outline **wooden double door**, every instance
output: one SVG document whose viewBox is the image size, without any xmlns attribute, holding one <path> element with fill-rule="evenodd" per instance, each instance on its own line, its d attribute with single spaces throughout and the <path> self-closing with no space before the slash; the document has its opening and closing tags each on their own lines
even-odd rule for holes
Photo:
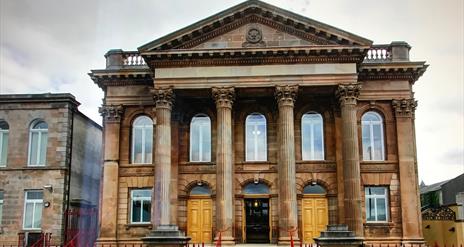
<svg viewBox="0 0 464 247">
<path fill-rule="evenodd" d="M 306 197 L 302 199 L 302 229 L 303 239 L 304 243 L 314 243 L 313 237 L 319 237 L 321 232 L 325 230 L 328 223 L 328 201 L 326 197 L 320 196 L 313 196 L 311 197 Z"/>
<path fill-rule="evenodd" d="M 212 199 L 208 198 L 192 198 L 188 200 L 187 207 L 187 235 L 191 237 L 191 243 L 212 243 L 212 208 L 213 204 Z"/>
</svg>

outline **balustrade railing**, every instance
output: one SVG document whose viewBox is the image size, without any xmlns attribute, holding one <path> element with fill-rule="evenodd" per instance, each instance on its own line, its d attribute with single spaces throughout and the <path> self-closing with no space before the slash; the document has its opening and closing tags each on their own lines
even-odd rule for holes
<svg viewBox="0 0 464 247">
<path fill-rule="evenodd" d="M 136 51 L 132 52 L 124 52 L 123 55 L 123 65 L 126 66 L 146 66 L 146 63 L 142 56 Z"/>
<path fill-rule="evenodd" d="M 387 62 L 392 60 L 392 52 L 391 45 L 373 45 L 369 51 L 368 52 L 364 60 L 364 62 Z"/>
</svg>

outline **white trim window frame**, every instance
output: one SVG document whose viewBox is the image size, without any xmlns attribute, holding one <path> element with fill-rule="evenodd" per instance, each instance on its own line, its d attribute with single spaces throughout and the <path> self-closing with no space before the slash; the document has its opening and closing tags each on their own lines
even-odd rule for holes
<svg viewBox="0 0 464 247">
<path fill-rule="evenodd" d="M 140 116 L 136 118 L 132 127 L 132 131 L 131 164 L 151 164 L 153 160 L 153 123 L 152 119 L 146 116 Z M 136 147 L 137 136 L 136 134 L 139 130 L 141 133 L 141 146 L 140 161 L 137 160 Z M 150 141 L 148 149 L 151 149 L 146 151 L 147 147 L 146 146 L 148 141 Z M 143 123 L 144 120 L 148 120 L 151 122 Z M 139 120 L 143 124 L 137 125 Z M 151 135 L 146 135 L 151 131 Z M 151 140 L 147 140 L 147 138 L 151 138 Z"/>
<path fill-rule="evenodd" d="M 389 218 L 389 202 L 388 191 L 389 191 L 387 187 L 376 187 L 373 186 L 369 187 L 365 187 L 365 202 L 366 218 L 366 222 L 369 223 L 384 223 L 388 222 Z M 383 220 L 379 220 L 380 216 L 379 214 L 381 210 L 380 208 L 379 210 L 379 205 L 383 205 L 385 212 L 385 219 Z M 383 194 L 375 193 L 370 193 L 370 189 L 383 189 Z M 369 214 L 374 216 L 374 220 L 370 220 Z M 373 214 L 369 210 L 374 210 Z"/>
<path fill-rule="evenodd" d="M 7 123 L 7 122 L 2 120 L 1 122 L 0 120 L 0 167 L 6 167 L 7 162 L 8 148 L 8 147 L 9 127 Z"/>
<path fill-rule="evenodd" d="M 48 125 L 45 121 L 35 121 L 31 126 L 29 134 L 28 160 L 28 166 L 34 167 L 35 166 L 46 166 L 46 158 L 48 142 Z M 47 126 L 47 129 L 39 128 L 35 127 L 43 123 Z M 35 161 L 32 156 L 32 151 L 35 146 L 36 152 Z M 34 139 L 33 135 L 37 135 L 37 141 L 33 143 Z M 43 158 L 43 164 L 41 161 Z M 45 139 L 45 142 L 42 140 Z"/>
<path fill-rule="evenodd" d="M 151 194 L 152 189 L 133 189 L 135 190 L 131 190 L 130 199 L 130 223 L 133 224 L 149 224 L 151 221 Z M 139 221 L 134 221 L 134 202 L 140 202 L 140 208 Z M 148 216 L 150 219 L 149 221 L 144 221 L 143 218 L 143 211 L 144 205 L 148 205 L 148 207 L 150 211 L 148 214 Z M 137 192 L 149 192 L 150 196 L 142 196 L 135 198 L 134 197 L 134 193 Z"/>
<path fill-rule="evenodd" d="M 190 125 L 190 162 L 211 162 L 211 122 L 210 118 L 206 115 L 202 114 L 198 114 L 192 118 Z M 198 131 L 198 139 L 197 141 L 194 135 L 194 131 Z M 194 145 L 197 145 L 198 149 L 196 152 L 194 149 Z M 205 138 L 210 140 L 206 144 L 204 141 Z M 197 159 L 195 158 L 197 155 Z M 197 154 L 194 153 L 197 152 Z"/>
<path fill-rule="evenodd" d="M 245 159 L 247 162 L 260 161 L 267 161 L 267 123 L 266 118 L 263 114 L 257 113 L 252 113 L 247 116 L 245 122 Z M 248 143 L 250 138 L 248 137 L 249 132 L 249 128 L 252 128 L 251 134 L 253 134 L 252 143 Z M 248 147 L 252 144 L 252 149 L 253 157 L 250 157 L 250 154 L 248 152 Z M 249 119 L 253 116 L 257 116 L 262 117 L 259 119 Z M 264 147 L 260 147 L 260 138 L 264 138 L 262 140 Z M 261 159 L 259 151 L 262 149 L 263 151 L 263 156 Z M 263 134 L 259 129 L 261 127 L 262 127 Z M 262 133 L 264 137 L 259 137 Z"/>
<path fill-rule="evenodd" d="M 40 230 L 41 228 L 42 219 L 43 199 L 43 192 L 40 190 L 27 190 L 29 191 L 25 191 L 24 203 L 23 220 L 23 229 L 26 230 Z M 42 198 L 37 198 L 29 199 L 28 197 L 29 193 L 40 193 L 41 197 Z M 28 217 L 28 205 L 32 205 L 31 211 L 32 210 L 30 217 Z M 29 223 L 30 223 L 30 227 L 25 225 Z"/>
<path fill-rule="evenodd" d="M 0 191 L 0 226 L 3 224 L 1 224 L 2 222 L 3 211 L 4 199 L 4 192 L 2 191 Z"/>
<path fill-rule="evenodd" d="M 385 161 L 385 149 L 383 123 L 383 119 L 377 112 L 370 111 L 363 114 L 362 119 L 362 135 L 363 157 L 363 161 Z M 375 144 L 375 127 L 378 126 L 378 131 L 381 132 L 377 134 L 380 136 L 380 147 L 378 147 Z M 365 143 L 365 138 L 364 127 L 368 127 L 368 143 Z M 379 120 L 364 120 L 367 116 L 372 114 Z M 376 148 L 380 148 L 380 153 L 380 157 L 376 157 Z M 370 147 L 370 150 L 367 151 L 368 153 L 365 152 L 365 145 L 369 145 L 366 147 Z"/>
<path fill-rule="evenodd" d="M 303 115 L 301 119 L 301 136 L 302 140 L 301 144 L 302 154 L 302 160 L 324 160 L 325 155 L 324 150 L 324 128 L 323 124 L 324 122 L 321 114 L 313 112 L 310 112 Z M 315 133 L 319 130 L 321 137 L 320 149 L 321 151 L 320 156 L 316 157 L 315 149 L 317 145 L 316 143 Z M 305 144 L 309 137 L 309 153 L 305 148 Z M 305 133 L 305 124 L 308 124 L 310 133 Z M 320 129 L 316 129 L 316 124 L 320 124 Z M 313 118 L 312 115 L 317 116 L 317 119 Z"/>
</svg>

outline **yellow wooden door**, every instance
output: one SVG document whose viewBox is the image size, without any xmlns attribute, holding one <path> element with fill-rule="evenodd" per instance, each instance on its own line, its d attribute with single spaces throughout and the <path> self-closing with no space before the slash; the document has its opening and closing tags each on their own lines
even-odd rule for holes
<svg viewBox="0 0 464 247">
<path fill-rule="evenodd" d="M 314 243 L 313 238 L 320 236 L 321 231 L 325 230 L 326 226 L 328 223 L 328 202 L 326 198 L 322 197 L 316 197 L 314 198 L 306 198 L 302 199 L 302 215 L 303 235 L 303 239 L 305 243 Z"/>
<path fill-rule="evenodd" d="M 212 199 L 189 199 L 187 207 L 187 234 L 192 238 L 191 241 L 193 243 L 211 243 L 212 237 Z"/>
</svg>

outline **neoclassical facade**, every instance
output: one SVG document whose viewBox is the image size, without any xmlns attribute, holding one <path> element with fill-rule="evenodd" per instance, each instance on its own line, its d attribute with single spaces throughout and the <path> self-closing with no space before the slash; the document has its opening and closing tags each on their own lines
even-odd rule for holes
<svg viewBox="0 0 464 247">
<path fill-rule="evenodd" d="M 100 243 L 136 243 L 153 230 L 174 224 L 196 243 L 215 241 L 220 235 L 223 244 L 246 243 L 272 243 L 287 244 L 291 238 L 311 244 L 327 224 L 344 224 L 367 243 L 423 243 L 419 208 L 414 127 L 414 111 L 417 104 L 411 87 L 427 68 L 426 63 L 409 61 L 410 46 L 404 42 L 376 46 L 370 40 L 256 0 L 250 0 L 139 47 L 137 51 L 110 50 L 106 55 L 107 67 L 101 70 L 92 70 L 90 76 L 106 94 L 100 111 L 104 119 L 104 175 L 103 180 Z"/>
</svg>

